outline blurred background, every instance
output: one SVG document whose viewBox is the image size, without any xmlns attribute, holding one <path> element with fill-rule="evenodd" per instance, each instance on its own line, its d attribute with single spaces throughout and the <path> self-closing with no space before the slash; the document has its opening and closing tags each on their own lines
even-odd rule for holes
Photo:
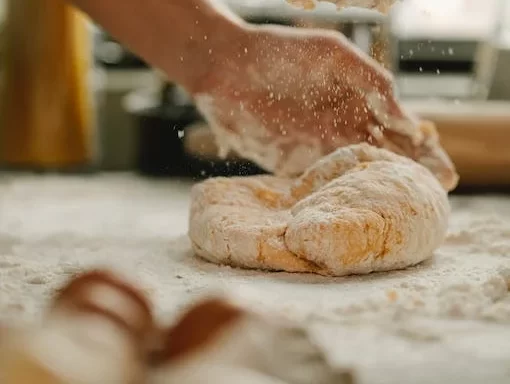
<svg viewBox="0 0 510 384">
<path fill-rule="evenodd" d="M 0 167 L 5 170 L 64 172 L 127 171 L 155 177 L 187 176 L 197 178 L 219 175 L 255 174 L 263 172 L 251 163 L 233 156 L 223 160 L 218 157 L 213 137 L 186 93 L 146 65 L 143 61 L 81 15 L 58 1 L 0 0 L 1 44 Z M 402 0 L 386 18 L 374 11 L 351 9 L 336 13 L 328 4 L 322 4 L 313 11 L 305 11 L 289 6 L 282 0 L 225 0 L 232 10 L 250 22 L 337 29 L 395 74 L 400 96 L 407 108 L 436 124 L 443 144 L 458 167 L 462 188 L 498 188 L 510 186 L 510 44 L 510 0 Z M 31 39 L 26 38 L 26 25 L 30 25 Z M 25 3 L 30 3 L 30 13 Z"/>
</svg>

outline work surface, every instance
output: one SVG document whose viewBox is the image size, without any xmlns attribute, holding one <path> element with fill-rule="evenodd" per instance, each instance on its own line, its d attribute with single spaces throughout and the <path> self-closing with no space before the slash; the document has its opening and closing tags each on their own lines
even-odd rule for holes
<svg viewBox="0 0 510 384">
<path fill-rule="evenodd" d="M 79 177 L 21 176 L 7 174 L 0 177 L 0 317 L 7 320 L 30 320 L 38 317 L 55 288 L 71 275 L 89 266 L 106 265 L 115 267 L 138 281 L 152 297 L 161 319 L 171 319 L 184 304 L 212 291 L 230 292 L 260 309 L 274 311 L 307 323 L 334 363 L 355 366 L 360 384 L 399 383 L 510 383 L 510 197 L 452 197 L 453 214 L 448 240 L 431 261 L 409 270 L 359 277 L 338 278 L 245 271 L 212 265 L 192 257 L 186 236 L 189 183 L 172 181 L 151 181 L 127 175 L 110 175 Z"/>
</svg>

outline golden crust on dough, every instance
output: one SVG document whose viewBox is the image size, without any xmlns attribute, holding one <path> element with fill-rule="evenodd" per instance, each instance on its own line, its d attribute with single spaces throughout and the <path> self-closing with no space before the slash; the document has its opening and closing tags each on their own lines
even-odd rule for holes
<svg viewBox="0 0 510 384">
<path fill-rule="evenodd" d="M 294 272 L 310 272 L 329 275 L 359 274 L 403 268 L 426 260 L 441 243 L 446 233 L 449 210 L 447 193 L 430 171 L 416 162 L 388 151 L 365 144 L 358 144 L 342 148 L 321 159 L 296 179 L 262 176 L 223 178 L 213 178 L 196 185 L 192 190 L 189 234 L 196 255 L 216 263 L 258 269 Z"/>
</svg>

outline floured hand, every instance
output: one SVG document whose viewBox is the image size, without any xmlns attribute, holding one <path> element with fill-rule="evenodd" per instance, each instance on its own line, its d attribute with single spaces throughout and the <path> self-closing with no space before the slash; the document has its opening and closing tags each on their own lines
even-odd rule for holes
<svg viewBox="0 0 510 384">
<path fill-rule="evenodd" d="M 377 63 L 355 47 L 342 35 L 333 31 L 302 29 L 275 26 L 251 26 L 233 40 L 235 47 L 224 51 L 207 75 L 197 80 L 190 89 L 200 110 L 210 123 L 223 155 L 233 151 L 278 175 L 297 175 L 321 157 L 340 147 L 353 143 L 366 142 L 412 158 L 426 165 L 441 181 L 446 189 L 452 189 L 457 184 L 457 176 L 453 165 L 434 135 L 428 135 L 432 129 L 422 130 L 418 121 L 402 109 L 394 93 L 392 76 Z"/>
</svg>

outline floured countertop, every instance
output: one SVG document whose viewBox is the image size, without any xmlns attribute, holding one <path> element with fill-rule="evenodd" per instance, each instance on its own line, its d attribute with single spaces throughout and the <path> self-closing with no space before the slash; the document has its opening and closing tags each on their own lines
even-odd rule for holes
<svg viewBox="0 0 510 384">
<path fill-rule="evenodd" d="M 55 288 L 71 275 L 89 266 L 106 265 L 115 267 L 138 281 L 152 296 L 162 320 L 171 319 L 182 305 L 209 292 L 229 292 L 261 309 L 273 310 L 309 324 L 335 364 L 354 366 L 362 384 L 435 383 L 462 384 L 483 382 L 493 384 L 510 382 L 510 197 L 452 197 L 453 213 L 448 240 L 431 261 L 410 270 L 359 277 L 338 278 L 245 271 L 212 265 L 192 257 L 186 235 L 189 182 L 155 181 L 122 174 L 77 177 L 39 176 L 18 176 L 5 173 L 0 179 L 0 317 L 6 320 L 30 320 L 38 316 Z"/>
</svg>

